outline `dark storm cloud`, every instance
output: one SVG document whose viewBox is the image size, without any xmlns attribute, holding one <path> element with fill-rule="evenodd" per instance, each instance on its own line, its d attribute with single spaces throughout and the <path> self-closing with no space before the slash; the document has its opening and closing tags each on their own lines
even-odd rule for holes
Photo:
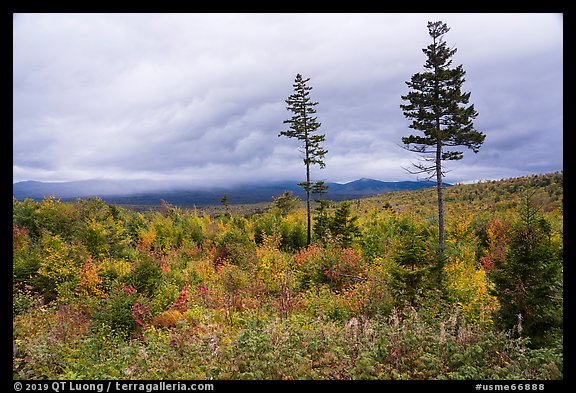
<svg viewBox="0 0 576 393">
<path fill-rule="evenodd" d="M 310 79 L 311 97 L 316 101 L 321 131 L 326 134 L 326 170 L 314 169 L 314 177 L 346 182 L 362 176 L 394 181 L 412 177 L 402 169 L 418 158 L 400 147 L 402 137 L 412 133 L 399 107 L 407 90 L 406 82 L 414 73 L 422 71 L 425 57 L 421 49 L 430 43 L 425 23 L 442 19 L 451 29 L 444 39 L 458 50 L 453 64 L 462 64 L 467 73 L 464 90 L 472 93 L 471 100 L 479 113 L 474 126 L 488 136 L 478 155 L 466 151 L 464 160 L 449 164 L 453 170 L 446 179 L 452 182 L 505 177 L 562 170 L 562 17 L 553 14 L 119 14 L 21 14 L 14 19 L 13 102 L 13 180 L 72 180 L 92 178 L 139 178 L 206 183 L 302 178 L 302 161 L 297 150 L 299 142 L 276 136 L 287 127 L 282 122 L 291 116 L 285 104 L 297 72 Z"/>
</svg>

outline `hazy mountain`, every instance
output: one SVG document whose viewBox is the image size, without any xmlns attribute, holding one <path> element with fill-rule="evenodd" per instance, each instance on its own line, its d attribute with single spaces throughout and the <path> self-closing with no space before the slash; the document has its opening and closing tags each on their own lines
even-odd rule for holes
<svg viewBox="0 0 576 393">
<path fill-rule="evenodd" d="M 383 193 L 387 192 L 417 189 L 431 187 L 436 185 L 436 183 L 431 181 L 416 181 L 387 182 L 371 179 L 363 178 L 348 183 L 342 184 L 331 183 L 329 187 L 333 188 L 336 192 L 349 193 L 358 193 L 363 195 L 370 194 L 370 195 Z"/>
<path fill-rule="evenodd" d="M 292 181 L 274 182 L 214 188 L 180 185 L 176 186 L 158 182 L 129 181 L 113 180 L 89 180 L 69 182 L 48 182 L 26 181 L 13 184 L 13 196 L 20 200 L 27 198 L 40 200 L 47 196 L 53 195 L 63 200 L 71 200 L 93 196 L 97 196 L 110 203 L 136 205 L 158 205 L 162 199 L 179 206 L 219 204 L 223 195 L 227 193 L 230 204 L 248 203 L 270 202 L 274 196 L 278 196 L 287 191 L 291 191 L 300 198 L 305 199 L 305 193 L 302 188 L 297 185 L 298 181 Z M 371 179 L 362 178 L 348 183 L 325 183 L 329 186 L 327 194 L 323 198 L 334 200 L 352 199 L 395 191 L 412 190 L 435 186 L 435 182 L 429 181 L 413 181 L 387 182 Z"/>
</svg>

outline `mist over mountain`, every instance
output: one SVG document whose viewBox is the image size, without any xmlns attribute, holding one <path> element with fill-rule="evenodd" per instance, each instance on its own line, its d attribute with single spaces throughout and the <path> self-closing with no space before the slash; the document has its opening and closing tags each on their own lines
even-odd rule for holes
<svg viewBox="0 0 576 393">
<path fill-rule="evenodd" d="M 21 181 L 13 184 L 13 195 L 18 199 L 26 198 L 41 199 L 47 196 L 53 195 L 62 199 L 79 198 L 94 196 L 104 197 L 123 196 L 128 196 L 136 194 L 186 190 L 207 191 L 215 188 L 213 187 L 196 185 L 192 186 L 184 184 L 174 184 L 173 182 L 153 180 L 113 180 L 95 179 L 89 180 L 61 182 Z M 217 187 L 220 188 L 229 188 L 227 187 Z"/>
<path fill-rule="evenodd" d="M 219 204 L 222 197 L 226 193 L 231 204 L 240 204 L 264 202 L 271 202 L 272 198 L 285 192 L 290 191 L 301 198 L 305 199 L 305 191 L 297 185 L 299 181 L 284 181 L 237 185 L 223 185 L 216 187 L 193 186 L 182 184 L 175 185 L 159 181 L 123 180 L 87 180 L 68 182 L 50 182 L 24 181 L 13 184 L 13 196 L 20 201 L 26 198 L 40 200 L 47 196 L 53 195 L 62 200 L 73 200 L 77 198 L 98 197 L 109 203 L 124 205 L 145 205 L 156 206 L 163 200 L 178 206 L 199 206 Z M 326 194 L 322 197 L 335 201 L 358 198 L 395 191 L 412 190 L 436 186 L 434 181 L 410 181 L 388 182 L 371 179 L 363 178 L 347 183 L 326 183 L 329 187 Z"/>
</svg>

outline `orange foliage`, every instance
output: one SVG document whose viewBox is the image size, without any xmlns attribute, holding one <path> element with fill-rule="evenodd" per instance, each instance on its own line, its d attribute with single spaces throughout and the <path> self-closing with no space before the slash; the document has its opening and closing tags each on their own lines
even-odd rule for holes
<svg viewBox="0 0 576 393">
<path fill-rule="evenodd" d="M 76 291 L 79 296 L 90 296 L 99 297 L 103 296 L 104 292 L 101 286 L 102 284 L 102 278 L 99 276 L 97 268 L 90 258 L 89 256 L 88 258 L 83 264 L 80 273 L 80 282 L 77 284 Z"/>
</svg>

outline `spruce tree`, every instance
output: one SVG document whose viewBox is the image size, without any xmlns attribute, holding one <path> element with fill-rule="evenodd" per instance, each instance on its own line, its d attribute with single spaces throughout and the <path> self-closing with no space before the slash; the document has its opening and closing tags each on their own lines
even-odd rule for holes
<svg viewBox="0 0 576 393">
<path fill-rule="evenodd" d="M 315 199 L 318 204 L 315 209 L 316 214 L 313 228 L 316 240 L 324 244 L 327 241 L 329 233 L 329 228 L 331 219 L 328 213 L 328 210 L 330 203 L 329 201 L 322 199 Z"/>
<path fill-rule="evenodd" d="M 277 197 L 273 197 L 273 205 L 277 208 L 281 215 L 281 216 L 286 217 L 290 212 L 296 208 L 300 199 L 296 196 L 294 196 L 292 191 L 286 191 L 281 195 Z"/>
<path fill-rule="evenodd" d="M 515 331 L 524 336 L 530 337 L 534 346 L 540 346 L 549 340 L 548 334 L 562 327 L 562 250 L 551 241 L 552 229 L 539 208 L 535 206 L 531 195 L 527 195 L 519 210 L 518 218 L 512 222 L 512 231 L 505 257 L 494 261 L 494 267 L 490 274 L 491 281 L 495 284 L 493 292 L 499 299 L 501 306 L 497 313 L 499 328 Z"/>
<path fill-rule="evenodd" d="M 344 201 L 334 213 L 333 217 L 329 224 L 329 229 L 330 233 L 336 242 L 343 248 L 351 248 L 354 238 L 360 235 L 360 230 L 358 224 L 358 216 L 351 216 L 351 205 L 349 201 Z"/>
<path fill-rule="evenodd" d="M 319 103 L 311 101 L 310 96 L 311 87 L 307 84 L 311 78 L 303 79 L 302 74 L 297 74 L 294 85 L 294 93 L 287 98 L 286 102 L 288 105 L 286 109 L 294 113 L 290 119 L 284 121 L 284 124 L 290 124 L 289 130 L 281 131 L 278 136 L 285 136 L 289 138 L 295 138 L 302 142 L 300 149 L 306 169 L 306 181 L 298 184 L 306 190 L 307 214 L 307 244 L 311 244 L 311 194 L 316 192 L 325 190 L 326 187 L 323 182 L 311 182 L 310 166 L 316 164 L 321 168 L 325 168 L 324 157 L 327 151 L 322 148 L 320 144 L 325 141 L 325 135 L 316 133 L 321 125 L 314 115 L 316 112 L 315 106 Z"/>
<path fill-rule="evenodd" d="M 430 178 L 436 177 L 438 202 L 438 226 L 440 251 L 444 250 L 444 218 L 443 179 L 445 172 L 441 163 L 446 160 L 461 160 L 464 152 L 450 149 L 453 147 L 464 146 L 477 153 L 485 138 L 484 134 L 474 129 L 473 121 L 478 115 L 473 105 L 469 105 L 470 93 L 464 93 L 461 89 L 465 79 L 465 71 L 461 65 L 451 69 L 452 56 L 456 53 L 456 49 L 449 48 L 442 37 L 450 30 L 444 22 L 428 22 L 428 30 L 433 42 L 423 50 L 427 57 L 424 67 L 424 72 L 414 74 L 410 81 L 406 82 L 411 91 L 401 98 L 409 103 L 400 105 L 406 118 L 412 120 L 410 128 L 423 133 L 423 135 L 412 135 L 401 138 L 407 150 L 421 154 L 422 161 L 414 164 L 416 171 L 408 171 L 412 173 L 428 173 Z"/>
</svg>

